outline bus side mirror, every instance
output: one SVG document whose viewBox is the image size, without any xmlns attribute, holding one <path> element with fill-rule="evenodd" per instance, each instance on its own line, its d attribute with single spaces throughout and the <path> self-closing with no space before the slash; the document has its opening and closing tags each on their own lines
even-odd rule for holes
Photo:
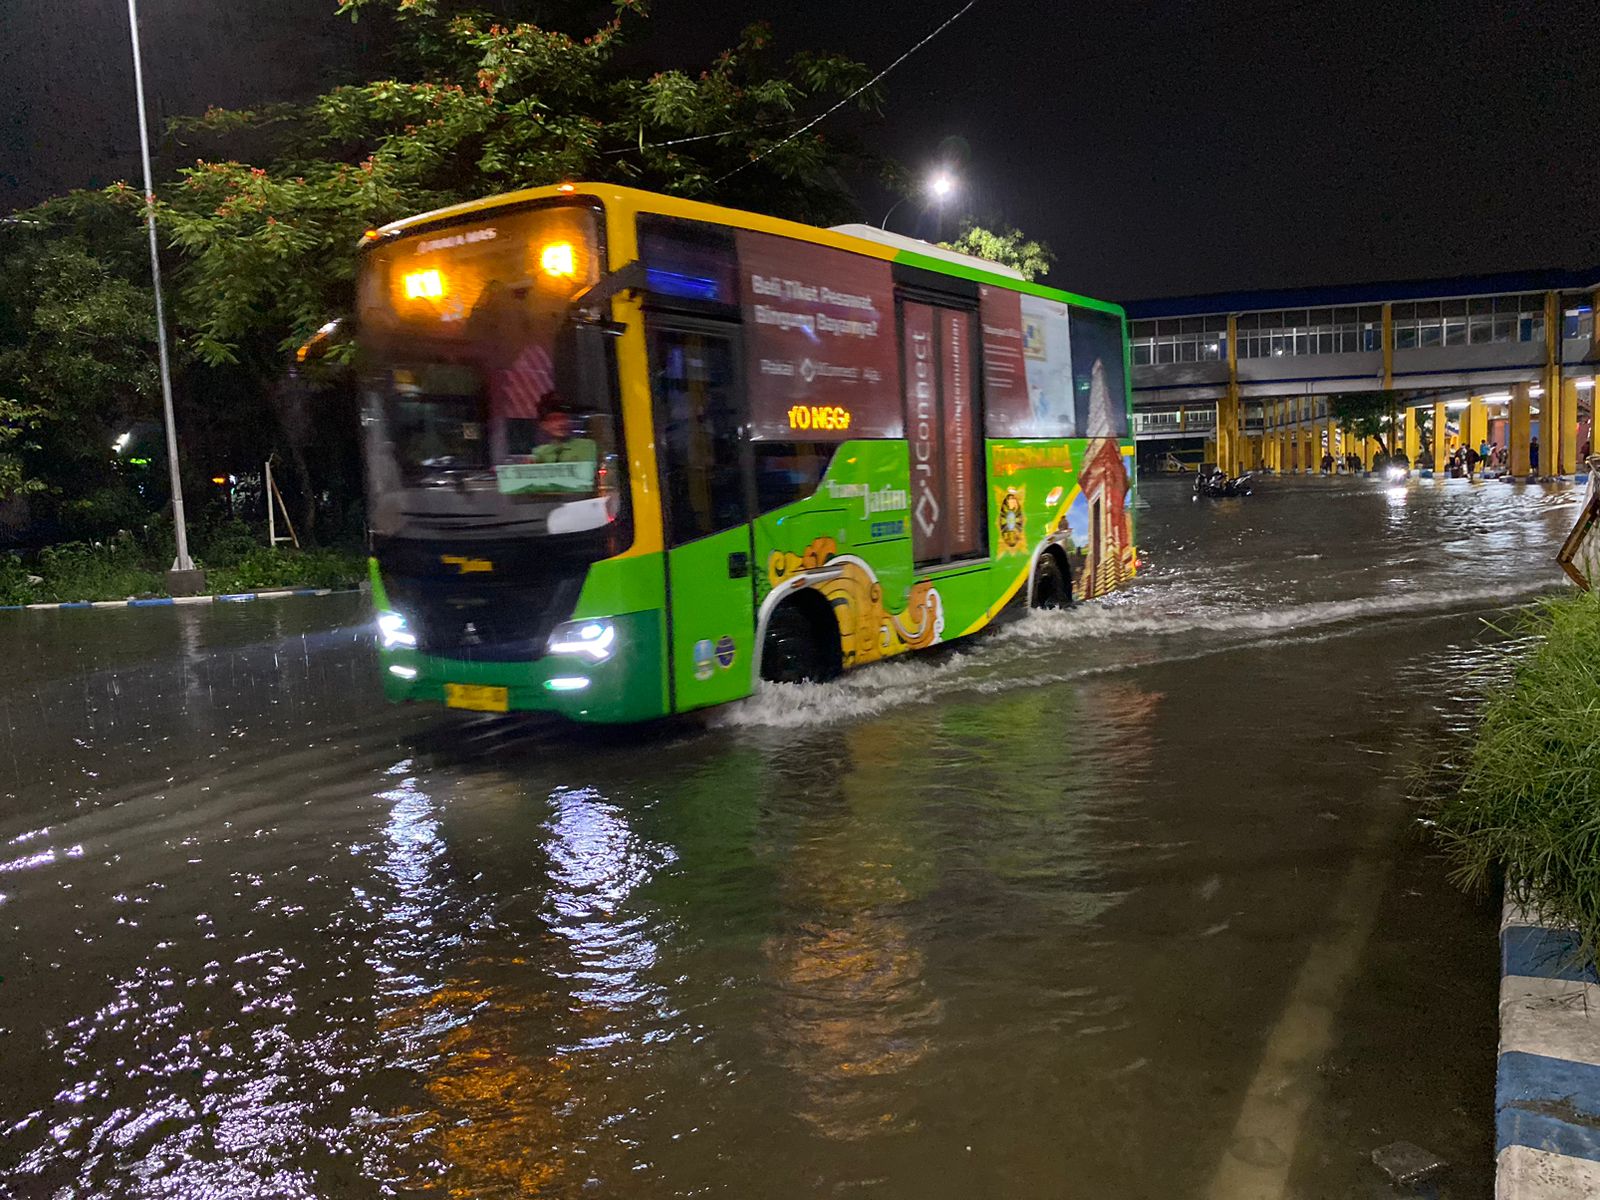
<svg viewBox="0 0 1600 1200">
<path fill-rule="evenodd" d="M 557 343 L 554 367 L 554 384 L 558 394 L 569 404 L 584 412 L 610 412 L 612 395 L 611 360 L 607 343 L 613 335 L 607 326 L 597 323 L 572 321 L 568 323 Z"/>
</svg>

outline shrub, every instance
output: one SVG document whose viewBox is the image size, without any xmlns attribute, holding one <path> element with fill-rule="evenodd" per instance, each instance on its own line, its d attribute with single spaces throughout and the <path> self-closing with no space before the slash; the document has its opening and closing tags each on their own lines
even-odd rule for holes
<svg viewBox="0 0 1600 1200">
<path fill-rule="evenodd" d="M 359 582 L 365 575 L 365 560 L 359 556 L 326 549 L 297 550 L 256 546 L 230 566 L 207 569 L 209 590 L 222 593 L 255 591 L 291 587 L 349 587 Z"/>
<path fill-rule="evenodd" d="M 1527 630 L 1541 639 L 1488 700 L 1455 789 L 1435 806 L 1439 832 L 1456 859 L 1457 878 L 1470 885 L 1488 884 L 1496 868 L 1503 871 L 1509 897 L 1536 905 L 1545 919 L 1575 926 L 1591 959 L 1600 943 L 1600 595 L 1585 594 L 1548 601 L 1527 618 Z"/>
<path fill-rule="evenodd" d="M 34 603 L 38 599 L 35 587 L 29 581 L 29 572 L 17 555 L 9 553 L 0 554 L 0 605 L 8 606 Z"/>
<path fill-rule="evenodd" d="M 39 552 L 37 573 L 44 581 L 34 588 L 40 600 L 47 602 L 115 599 L 165 594 L 165 583 L 162 573 L 149 565 L 131 535 L 122 533 L 107 542 L 75 542 L 49 547 Z"/>
</svg>

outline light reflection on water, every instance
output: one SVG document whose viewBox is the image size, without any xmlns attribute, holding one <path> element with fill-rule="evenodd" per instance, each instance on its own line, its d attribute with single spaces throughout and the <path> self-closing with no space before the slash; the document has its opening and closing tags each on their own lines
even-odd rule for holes
<svg viewBox="0 0 1600 1200">
<path fill-rule="evenodd" d="M 1248 504 L 1201 506 L 1147 489 L 1145 577 L 1109 603 L 1029 617 L 973 645 L 860 672 L 825 688 L 772 689 L 693 728 L 585 736 L 514 723 L 472 725 L 380 705 L 354 602 L 121 619 L 115 649 L 96 646 L 63 620 L 0 628 L 26 673 L 0 700 L 10 804 L 0 826 L 4 964 L 0 1022 L 9 1080 L 0 1118 L 24 1194 L 75 1196 L 745 1195 L 878 1188 L 895 1195 L 1193 1194 L 1232 1125 L 1225 1100 L 1249 1078 L 1285 973 L 1319 931 L 1319 909 L 1374 820 L 1411 821 L 1398 780 L 1416 745 L 1463 724 L 1485 681 L 1505 666 L 1483 619 L 1544 590 L 1569 501 L 1528 488 L 1266 488 Z"/>
</svg>

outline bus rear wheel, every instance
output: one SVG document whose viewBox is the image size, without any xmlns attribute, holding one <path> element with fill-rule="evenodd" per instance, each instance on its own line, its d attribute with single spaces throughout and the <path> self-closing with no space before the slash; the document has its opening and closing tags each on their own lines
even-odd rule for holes
<svg viewBox="0 0 1600 1200">
<path fill-rule="evenodd" d="M 1065 607 L 1070 603 L 1070 593 L 1063 570 L 1055 553 L 1047 551 L 1040 556 L 1035 568 L 1032 595 L 1033 607 L 1041 609 L 1053 609 Z"/>
<path fill-rule="evenodd" d="M 837 652 L 830 654 L 818 628 L 818 623 L 798 603 L 788 602 L 780 606 L 769 619 L 762 649 L 761 676 L 766 681 L 780 683 L 824 682 L 838 674 Z"/>
</svg>

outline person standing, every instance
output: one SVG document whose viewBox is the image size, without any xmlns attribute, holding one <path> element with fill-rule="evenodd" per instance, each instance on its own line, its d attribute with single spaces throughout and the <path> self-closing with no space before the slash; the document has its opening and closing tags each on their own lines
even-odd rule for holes
<svg viewBox="0 0 1600 1200">
<path fill-rule="evenodd" d="M 1529 457 L 1530 475 L 1535 476 L 1539 475 L 1539 447 L 1538 438 L 1535 436 L 1530 439 L 1529 450 Z"/>
</svg>

